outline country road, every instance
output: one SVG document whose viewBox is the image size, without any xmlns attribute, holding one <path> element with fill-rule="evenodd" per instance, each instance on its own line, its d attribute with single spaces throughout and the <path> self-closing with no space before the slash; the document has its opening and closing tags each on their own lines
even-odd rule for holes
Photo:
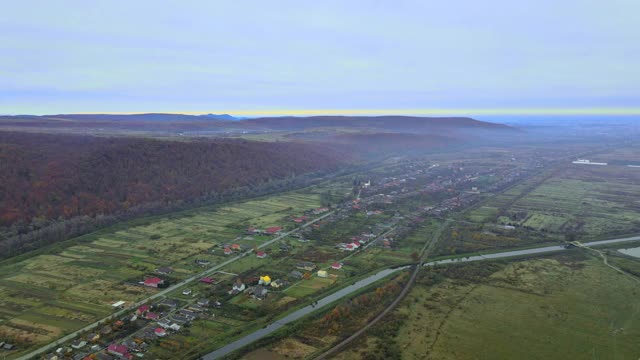
<svg viewBox="0 0 640 360">
<path fill-rule="evenodd" d="M 525 255 L 531 255 L 541 253 L 546 253 L 567 250 L 563 245 L 557 245 L 555 246 L 551 246 L 518 250 L 493 253 L 454 258 L 434 261 L 422 264 L 426 266 L 442 265 L 446 264 L 477 261 L 513 257 Z M 582 244 L 585 246 L 595 246 L 611 244 L 630 241 L 640 241 L 640 235 L 631 237 L 594 241 Z"/>
<path fill-rule="evenodd" d="M 381 271 L 367 278 L 361 280 L 339 291 L 317 301 L 317 305 L 313 306 L 309 305 L 294 312 L 281 319 L 275 321 L 264 328 L 249 334 L 233 342 L 202 357 L 201 360 L 212 360 L 220 358 L 229 354 L 264 337 L 269 335 L 286 325 L 318 310 L 322 307 L 348 296 L 352 293 L 398 271 L 409 268 L 411 266 L 405 266 L 398 268 L 392 268 Z M 542 247 L 493 253 L 433 261 L 425 263 L 422 266 L 446 265 L 477 261 L 482 261 L 505 258 L 565 251 L 569 250 L 562 245 Z M 633 241 L 640 241 L 640 236 L 629 237 L 597 241 L 582 244 L 588 246 L 594 246 L 612 244 Z"/>
<path fill-rule="evenodd" d="M 208 275 L 250 254 L 255 250 L 251 249 L 243 253 L 227 260 L 200 273 L 183 280 L 180 282 L 154 294 L 124 309 L 118 311 L 108 316 L 82 328 L 40 348 L 15 359 L 18 360 L 28 360 L 55 348 L 61 344 L 72 340 L 80 334 L 91 330 L 108 320 L 121 316 L 152 300 L 159 298 L 179 288 Z M 335 213 L 335 210 L 327 213 L 300 226 L 290 231 L 280 235 L 256 247 L 258 248 L 264 248 L 319 221 Z"/>
<path fill-rule="evenodd" d="M 422 264 L 424 260 L 437 243 L 443 231 L 453 220 L 448 220 L 441 225 L 430 241 L 426 241 L 420 253 L 420 260 L 417 267 L 415 266 L 409 279 L 400 293 L 385 309 L 363 327 L 350 336 L 328 350 L 318 356 L 313 360 L 322 360 L 328 358 L 356 339 L 382 319 L 388 313 L 393 310 L 408 293 L 412 287 L 416 279 Z"/>
</svg>

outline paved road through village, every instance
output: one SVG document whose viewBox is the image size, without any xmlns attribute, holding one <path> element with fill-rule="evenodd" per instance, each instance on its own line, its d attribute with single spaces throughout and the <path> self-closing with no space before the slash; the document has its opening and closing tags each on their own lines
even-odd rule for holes
<svg viewBox="0 0 640 360">
<path fill-rule="evenodd" d="M 266 327 L 249 334 L 233 342 L 202 357 L 202 360 L 213 360 L 227 355 L 266 336 L 271 334 L 287 324 L 297 320 L 317 310 L 322 307 L 345 297 L 354 292 L 398 271 L 409 268 L 409 266 L 383 270 L 367 278 L 363 279 L 320 300 L 313 306 L 309 305 L 294 312 L 281 319 L 277 320 Z M 535 248 L 501 252 L 433 261 L 424 263 L 423 266 L 428 266 L 454 264 L 466 262 L 480 261 L 528 255 L 532 255 L 564 251 L 568 249 L 563 245 Z M 640 236 L 596 241 L 582 244 L 588 246 L 597 246 L 632 241 L 640 241 Z"/>
</svg>

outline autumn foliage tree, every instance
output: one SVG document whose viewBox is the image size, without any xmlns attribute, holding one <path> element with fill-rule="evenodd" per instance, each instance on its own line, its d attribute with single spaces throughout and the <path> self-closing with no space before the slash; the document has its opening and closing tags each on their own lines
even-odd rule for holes
<svg viewBox="0 0 640 360">
<path fill-rule="evenodd" d="M 0 132 L 0 243 L 14 236 L 35 232 L 56 222 L 78 219 L 73 223 L 62 223 L 57 232 L 61 234 L 78 233 L 91 230 L 103 222 L 110 222 L 105 217 L 121 214 L 140 214 L 162 208 L 169 209 L 199 199 L 215 201 L 232 192 L 238 196 L 252 196 L 251 192 L 269 185 L 310 173 L 335 169 L 344 158 L 325 146 L 286 142 L 257 142 L 229 139 L 177 141 L 136 138 L 113 138 L 73 135 L 61 135 L 9 132 Z M 48 234 L 52 239 L 64 237 Z"/>
</svg>

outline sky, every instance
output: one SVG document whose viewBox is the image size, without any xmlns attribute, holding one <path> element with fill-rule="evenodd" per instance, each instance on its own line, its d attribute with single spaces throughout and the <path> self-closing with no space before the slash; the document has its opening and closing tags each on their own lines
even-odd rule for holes
<svg viewBox="0 0 640 360">
<path fill-rule="evenodd" d="M 559 0 L 343 1 L 238 1 L 129 1 L 45 1 L 23 0 L 4 2 L 0 19 L 0 114 L 117 113 L 161 112 L 188 113 L 228 113 L 236 115 L 386 114 L 430 115 L 519 114 L 640 114 L 640 0 Z"/>
</svg>

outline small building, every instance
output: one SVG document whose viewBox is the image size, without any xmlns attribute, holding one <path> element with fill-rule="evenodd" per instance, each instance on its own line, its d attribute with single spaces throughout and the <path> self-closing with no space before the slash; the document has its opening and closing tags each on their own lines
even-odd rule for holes
<svg viewBox="0 0 640 360">
<path fill-rule="evenodd" d="M 328 274 L 326 270 L 319 270 L 317 273 L 318 277 L 325 278 L 329 277 L 328 276 Z"/>
<path fill-rule="evenodd" d="M 164 266 L 162 267 L 160 267 L 155 270 L 156 273 L 166 275 L 170 274 L 173 272 L 172 268 Z"/>
<path fill-rule="evenodd" d="M 186 296 L 188 296 L 192 294 L 192 290 L 190 289 L 186 289 L 182 291 L 182 294 Z"/>
<path fill-rule="evenodd" d="M 202 266 L 208 266 L 212 263 L 208 260 L 204 259 L 196 259 L 195 261 L 197 265 Z"/>
<path fill-rule="evenodd" d="M 258 251 L 256 254 L 256 257 L 262 259 L 267 257 L 267 254 L 266 253 L 262 251 Z"/>
<path fill-rule="evenodd" d="M 158 305 L 174 309 L 178 306 L 178 302 L 176 300 L 168 298 L 166 298 L 164 299 L 158 303 Z"/>
<path fill-rule="evenodd" d="M 279 233 L 282 229 L 282 227 L 280 226 L 274 226 L 266 229 L 266 233 L 271 235 Z"/>
<path fill-rule="evenodd" d="M 296 268 L 301 270 L 310 271 L 314 270 L 316 267 L 316 265 L 315 264 L 311 262 L 306 261 L 304 262 L 298 263 L 296 266 Z"/>
<path fill-rule="evenodd" d="M 298 279 L 296 280 L 302 279 L 303 275 L 300 271 L 294 270 L 290 273 L 289 272 L 289 277 L 293 279 Z"/>
<path fill-rule="evenodd" d="M 196 304 L 192 304 L 188 306 L 187 310 L 197 313 L 200 313 L 204 311 L 205 310 L 203 306 L 202 306 L 197 303 Z"/>
<path fill-rule="evenodd" d="M 166 336 L 166 330 L 163 328 L 161 327 L 159 327 L 154 330 L 154 334 L 159 337 L 163 337 Z"/>
<path fill-rule="evenodd" d="M 234 282 L 234 283 L 231 290 L 229 292 L 230 295 L 234 295 L 244 291 L 246 288 L 245 284 L 240 280 L 239 279 Z"/>
<path fill-rule="evenodd" d="M 152 277 L 144 280 L 144 285 L 150 287 L 157 288 L 163 285 L 164 284 L 164 280 L 160 278 L 156 277 Z"/>
<path fill-rule="evenodd" d="M 145 316 L 146 319 L 151 320 L 157 320 L 159 317 L 159 315 L 153 312 L 147 312 Z"/>
<path fill-rule="evenodd" d="M 171 324 L 168 320 L 161 320 L 157 322 L 158 325 L 166 329 L 167 328 L 169 328 Z"/>
<path fill-rule="evenodd" d="M 202 298 L 197 301 L 197 305 L 204 307 L 208 307 L 210 303 L 210 300 L 206 298 Z"/>
<path fill-rule="evenodd" d="M 204 277 L 200 279 L 200 282 L 206 284 L 213 284 L 215 280 L 212 278 L 208 277 Z"/>
<path fill-rule="evenodd" d="M 224 255 L 230 255 L 232 254 L 232 250 L 228 247 L 227 247 L 225 248 L 224 249 Z"/>
<path fill-rule="evenodd" d="M 107 351 L 109 353 L 118 356 L 123 357 L 127 357 L 128 353 L 128 348 L 124 345 L 122 345 L 113 343 L 108 346 Z"/>
<path fill-rule="evenodd" d="M 145 305 L 141 305 L 136 311 L 136 314 L 139 315 L 141 315 L 150 310 L 150 306 L 146 304 L 143 304 Z"/>
<path fill-rule="evenodd" d="M 271 282 L 270 286 L 274 288 L 278 288 L 283 287 L 289 285 L 289 282 L 285 280 L 279 279 L 277 279 L 272 282 Z"/>
<path fill-rule="evenodd" d="M 77 339 L 73 341 L 71 345 L 72 348 L 78 350 L 76 349 L 80 349 L 86 346 L 87 344 L 87 342 L 83 340 L 79 339 Z"/>
<path fill-rule="evenodd" d="M 339 270 L 342 268 L 343 264 L 338 262 L 334 262 L 331 266 L 332 269 Z"/>
<path fill-rule="evenodd" d="M 7 350 L 9 351 L 15 349 L 15 345 L 2 341 L 1 343 L 0 341 L 0 349 L 3 350 Z"/>
<path fill-rule="evenodd" d="M 106 325 L 102 327 L 100 331 L 101 334 L 104 335 L 110 334 L 113 330 L 111 326 L 110 325 Z"/>
<path fill-rule="evenodd" d="M 127 302 L 123 301 L 118 301 L 112 304 L 112 308 L 117 309 L 115 308 L 120 308 Z"/>
<path fill-rule="evenodd" d="M 256 285 L 248 290 L 248 294 L 252 296 L 256 299 L 258 300 L 262 300 L 267 297 L 268 292 L 267 288 L 261 285 Z"/>
</svg>

